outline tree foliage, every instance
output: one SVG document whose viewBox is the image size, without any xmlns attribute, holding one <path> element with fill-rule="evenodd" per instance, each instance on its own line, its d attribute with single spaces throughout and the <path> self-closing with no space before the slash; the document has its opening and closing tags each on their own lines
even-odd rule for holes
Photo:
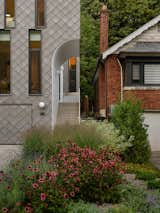
<svg viewBox="0 0 160 213">
<path fill-rule="evenodd" d="M 123 156 L 126 161 L 136 163 L 143 163 L 149 160 L 150 158 L 150 146 L 147 137 L 148 137 L 147 133 L 147 129 L 144 125 L 144 122 L 143 111 L 141 107 L 141 104 L 135 100 L 127 100 L 120 103 L 118 104 L 113 111 L 112 118 L 112 120 L 114 124 L 120 132 L 120 134 L 124 136 L 127 140 L 127 142 L 130 138 L 132 146 L 127 148 Z"/>
<path fill-rule="evenodd" d="M 109 44 L 110 46 L 114 44 L 129 34 L 134 31 L 142 25 L 160 13 L 160 4 L 159 0 L 81 0 L 81 97 L 83 101 L 84 95 L 88 95 L 92 103 L 93 97 L 93 91 L 92 80 L 96 67 L 97 60 L 99 53 L 99 31 L 100 13 L 100 9 L 103 4 L 105 4 L 108 6 L 109 14 Z"/>
</svg>

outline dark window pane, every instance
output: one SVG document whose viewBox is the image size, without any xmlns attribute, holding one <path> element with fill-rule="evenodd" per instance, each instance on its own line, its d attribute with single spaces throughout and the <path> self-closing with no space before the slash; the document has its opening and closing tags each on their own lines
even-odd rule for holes
<svg viewBox="0 0 160 213">
<path fill-rule="evenodd" d="M 36 24 L 39 28 L 40 27 L 45 25 L 44 20 L 44 0 L 37 0 L 36 8 L 37 7 L 36 9 L 37 11 Z"/>
<path fill-rule="evenodd" d="M 140 64 L 133 64 L 132 67 L 132 79 L 133 83 L 139 83 L 140 81 Z"/>
<path fill-rule="evenodd" d="M 32 31 L 34 30 L 30 31 L 30 37 L 29 48 L 30 48 L 29 52 L 30 56 L 29 55 L 30 63 L 29 81 L 29 90 L 30 94 L 40 94 L 41 92 L 41 85 L 40 81 L 41 67 L 41 35 L 39 31 Z"/>
<path fill-rule="evenodd" d="M 75 57 L 73 57 L 69 59 L 69 92 L 76 92 L 76 66 L 77 68 L 76 63 L 77 62 Z"/>
<path fill-rule="evenodd" d="M 40 89 L 40 51 L 36 50 L 38 51 L 31 50 L 33 51 L 30 51 L 30 94 L 39 94 L 41 92 Z"/>
<path fill-rule="evenodd" d="M 15 27 L 15 13 L 14 0 L 6 0 L 5 3 L 5 24 L 7 28 L 11 28 Z"/>
<path fill-rule="evenodd" d="M 0 34 L 0 94 L 9 94 L 10 92 L 10 33 L 6 31 L 1 31 Z"/>
</svg>

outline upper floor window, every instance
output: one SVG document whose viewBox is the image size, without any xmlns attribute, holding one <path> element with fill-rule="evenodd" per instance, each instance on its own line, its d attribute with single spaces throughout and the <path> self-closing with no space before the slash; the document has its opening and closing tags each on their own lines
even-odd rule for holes
<svg viewBox="0 0 160 213">
<path fill-rule="evenodd" d="M 29 32 L 29 94 L 40 94 L 41 92 L 41 31 L 31 30 Z"/>
<path fill-rule="evenodd" d="M 10 92 L 10 32 L 8 31 L 1 30 L 0 33 L 0 94 L 9 94 Z"/>
<path fill-rule="evenodd" d="M 36 27 L 43 27 L 45 24 L 44 11 L 45 9 L 44 0 L 36 0 Z"/>
<path fill-rule="evenodd" d="M 6 28 L 14 28 L 15 26 L 15 7 L 14 3 L 15 4 L 14 0 L 5 0 L 5 24 Z"/>
</svg>

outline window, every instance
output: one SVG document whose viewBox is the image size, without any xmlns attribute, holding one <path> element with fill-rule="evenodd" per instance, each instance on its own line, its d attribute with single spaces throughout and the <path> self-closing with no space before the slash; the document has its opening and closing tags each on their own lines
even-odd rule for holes
<svg viewBox="0 0 160 213">
<path fill-rule="evenodd" d="M 159 84 L 160 86 L 160 64 L 145 64 L 144 67 L 144 84 L 149 85 L 147 84 L 157 85 Z"/>
<path fill-rule="evenodd" d="M 5 24 L 6 28 L 14 28 L 15 26 L 15 9 L 14 0 L 5 0 Z"/>
<path fill-rule="evenodd" d="M 132 79 L 133 83 L 139 83 L 140 81 L 140 64 L 133 64 L 132 67 Z"/>
<path fill-rule="evenodd" d="M 126 60 L 125 77 L 125 85 L 128 86 L 147 86 L 151 85 L 152 86 L 156 85 L 160 85 L 160 58 L 156 57 L 155 58 L 151 57 L 152 58 L 147 57 L 144 57 L 135 59 L 137 58 L 128 59 Z"/>
<path fill-rule="evenodd" d="M 76 67 L 77 61 L 75 57 L 73 57 L 69 59 L 69 92 L 76 92 L 76 69 L 77 65 Z"/>
<path fill-rule="evenodd" d="M 44 0 L 36 0 L 36 27 L 42 27 L 45 25 L 44 21 L 45 23 L 44 18 L 44 6 L 45 8 L 44 4 Z"/>
<path fill-rule="evenodd" d="M 8 31 L 0 31 L 0 94 L 9 94 L 10 92 L 10 32 Z"/>
<path fill-rule="evenodd" d="M 157 28 L 158 26 L 158 32 L 160 32 L 160 24 L 159 22 Z"/>
<path fill-rule="evenodd" d="M 34 30 L 30 30 L 29 33 L 29 94 L 40 94 L 41 92 L 41 84 L 40 80 L 41 68 L 41 32 L 39 31 Z"/>
</svg>

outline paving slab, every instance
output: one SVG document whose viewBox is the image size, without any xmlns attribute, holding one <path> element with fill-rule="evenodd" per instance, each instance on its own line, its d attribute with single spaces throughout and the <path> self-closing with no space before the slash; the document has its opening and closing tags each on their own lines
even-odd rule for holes
<svg viewBox="0 0 160 213">
<path fill-rule="evenodd" d="M 10 162 L 10 161 L 16 158 L 18 158 L 18 156 L 20 156 L 22 148 L 22 146 L 20 145 L 0 145 L 0 170 L 3 170 L 7 164 L 8 165 Z"/>
</svg>

